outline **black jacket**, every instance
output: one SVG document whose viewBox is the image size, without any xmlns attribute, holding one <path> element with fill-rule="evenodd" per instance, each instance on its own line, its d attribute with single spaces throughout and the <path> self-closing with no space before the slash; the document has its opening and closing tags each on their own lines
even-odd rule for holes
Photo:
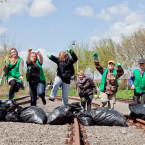
<svg viewBox="0 0 145 145">
<path fill-rule="evenodd" d="M 71 53 L 70 53 L 72 57 L 71 59 L 68 55 L 68 59 L 65 61 L 64 62 L 59 60 L 59 58 L 52 55 L 51 56 L 50 60 L 51 60 L 56 63 L 58 67 L 57 68 L 57 76 L 59 76 L 62 80 L 64 83 L 70 84 L 70 80 L 72 75 L 73 75 L 73 68 L 74 70 L 73 65 L 78 59 L 75 53 L 73 52 Z"/>
</svg>

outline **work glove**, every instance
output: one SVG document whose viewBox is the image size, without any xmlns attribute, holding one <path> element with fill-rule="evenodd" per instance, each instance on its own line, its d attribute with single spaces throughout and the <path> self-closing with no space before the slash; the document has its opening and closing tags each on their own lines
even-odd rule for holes
<svg viewBox="0 0 145 145">
<path fill-rule="evenodd" d="M 72 49 L 67 49 L 68 54 L 69 53 L 72 53 Z"/>
<path fill-rule="evenodd" d="M 51 54 L 48 53 L 47 56 L 49 58 L 51 58 Z"/>
<path fill-rule="evenodd" d="M 97 59 L 98 58 L 98 54 L 96 53 L 93 54 L 94 59 Z"/>
<path fill-rule="evenodd" d="M 2 78 L 0 80 L 0 86 L 2 86 L 3 85 Z"/>
<path fill-rule="evenodd" d="M 86 100 L 83 96 L 81 100 L 82 102 L 86 102 Z"/>
<path fill-rule="evenodd" d="M 94 96 L 93 94 L 93 98 L 96 100 L 98 97 L 96 93 Z"/>
<path fill-rule="evenodd" d="M 121 67 L 121 64 L 120 63 L 116 63 L 117 68 L 118 67 Z"/>
</svg>

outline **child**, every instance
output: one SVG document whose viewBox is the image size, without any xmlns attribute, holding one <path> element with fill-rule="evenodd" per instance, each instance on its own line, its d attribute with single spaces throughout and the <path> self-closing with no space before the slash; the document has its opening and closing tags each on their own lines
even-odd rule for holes
<svg viewBox="0 0 145 145">
<path fill-rule="evenodd" d="M 97 98 L 97 92 L 96 87 L 92 79 L 88 77 L 85 76 L 83 71 L 78 71 L 77 76 L 78 74 L 78 78 L 77 87 L 78 93 L 81 99 L 81 104 L 85 109 L 86 103 L 87 101 L 87 111 L 90 112 L 91 110 L 91 104 L 93 97 L 93 93 L 94 95 L 94 97 Z"/>
<path fill-rule="evenodd" d="M 73 77 L 74 73 L 74 69 L 73 65 L 78 59 L 76 55 L 72 50 L 73 49 L 68 49 L 67 51 L 72 57 L 71 59 L 68 54 L 64 51 L 63 51 L 59 53 L 59 57 L 56 57 L 52 55 L 48 54 L 47 57 L 51 60 L 57 64 L 57 76 L 55 78 L 52 91 L 51 92 L 49 100 L 52 101 L 54 101 L 56 97 L 58 89 L 61 84 L 62 88 L 62 103 L 63 105 L 67 105 L 68 103 L 68 95 L 70 87 L 70 80 L 72 75 Z"/>
</svg>

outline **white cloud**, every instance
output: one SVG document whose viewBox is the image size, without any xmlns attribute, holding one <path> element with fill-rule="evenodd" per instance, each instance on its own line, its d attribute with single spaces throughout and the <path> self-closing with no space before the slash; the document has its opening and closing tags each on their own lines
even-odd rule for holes
<svg viewBox="0 0 145 145">
<path fill-rule="evenodd" d="M 2 3 L 0 7 L 0 18 L 3 22 L 4 21 L 8 20 L 11 16 L 16 14 L 18 15 L 24 13 L 26 13 L 32 16 L 33 17 L 38 17 L 45 16 L 57 10 L 54 5 L 53 5 L 51 0 L 10 0 L 6 3 Z"/>
<path fill-rule="evenodd" d="M 33 0 L 32 6 L 30 7 L 29 14 L 33 17 L 39 17 L 47 15 L 57 10 L 54 5 L 53 5 L 51 0 L 42 0 L 44 1 L 40 0 Z"/>
<path fill-rule="evenodd" d="M 94 15 L 94 11 L 91 7 L 87 6 L 83 6 L 85 7 L 77 7 L 75 11 L 77 15 L 85 16 L 88 17 L 92 17 Z"/>
<path fill-rule="evenodd" d="M 126 3 L 124 3 L 119 5 L 113 6 L 112 6 L 106 9 L 107 10 L 102 9 L 99 14 L 96 14 L 96 17 L 99 18 L 103 19 L 107 21 L 113 20 L 116 19 L 120 19 L 125 16 L 129 14 L 130 12 L 131 14 L 131 10 L 126 6 Z"/>
<path fill-rule="evenodd" d="M 7 30 L 7 29 L 2 27 L 0 27 L 0 34 L 2 34 L 8 31 Z"/>
<path fill-rule="evenodd" d="M 0 7 L 0 19 L 4 20 L 8 20 L 9 19 L 11 15 L 16 14 L 20 14 L 26 12 L 28 10 L 28 6 L 26 5 L 32 0 L 11 0 L 6 3 L 3 3 Z"/>
</svg>

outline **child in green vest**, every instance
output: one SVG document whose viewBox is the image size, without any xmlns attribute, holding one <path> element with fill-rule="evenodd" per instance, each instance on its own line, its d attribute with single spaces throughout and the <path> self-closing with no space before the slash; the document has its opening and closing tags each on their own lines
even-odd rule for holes
<svg viewBox="0 0 145 145">
<path fill-rule="evenodd" d="M 101 103 L 101 107 L 104 107 L 108 102 L 108 108 L 114 109 L 114 105 L 116 102 L 116 93 L 118 89 L 118 78 L 122 76 L 124 73 L 124 71 L 119 63 L 116 63 L 117 69 L 117 70 L 114 69 L 115 65 L 114 61 L 112 60 L 108 61 L 108 63 L 107 68 L 103 68 L 100 64 L 98 60 L 98 54 L 96 53 L 92 56 L 94 56 L 94 63 L 96 67 L 96 68 L 102 75 L 102 77 L 100 87 L 100 96 L 99 96 Z"/>
<path fill-rule="evenodd" d="M 134 99 L 133 97 L 134 103 L 138 103 L 138 102 L 141 96 L 141 103 L 144 104 L 145 104 L 145 59 L 140 59 L 138 63 L 139 65 L 139 69 L 134 69 L 132 75 L 131 73 L 130 81 L 131 89 L 134 90 Z"/>
<path fill-rule="evenodd" d="M 12 104 L 14 100 L 13 101 L 14 95 L 14 93 L 19 91 L 20 88 L 23 81 L 23 67 L 24 63 L 22 59 L 22 58 L 19 57 L 16 48 L 11 48 L 9 52 L 10 52 L 10 56 L 6 56 L 5 60 L 6 64 L 1 75 L 0 82 L 1 86 L 2 85 L 2 81 L 4 76 L 6 76 L 7 81 L 9 85 L 11 85 L 9 92 L 9 98 L 7 103 L 10 104 Z"/>
<path fill-rule="evenodd" d="M 43 57 L 40 52 L 41 51 L 34 52 L 33 53 L 31 48 L 29 49 L 28 49 L 27 64 L 27 72 L 26 76 L 27 80 L 29 83 L 30 94 L 31 100 L 31 106 L 36 106 L 37 102 L 37 94 L 40 98 L 41 96 L 42 101 L 44 105 L 46 104 L 45 95 L 45 89 L 46 85 L 45 78 L 42 67 L 43 61 Z M 38 58 L 39 55 L 39 60 Z"/>
</svg>

